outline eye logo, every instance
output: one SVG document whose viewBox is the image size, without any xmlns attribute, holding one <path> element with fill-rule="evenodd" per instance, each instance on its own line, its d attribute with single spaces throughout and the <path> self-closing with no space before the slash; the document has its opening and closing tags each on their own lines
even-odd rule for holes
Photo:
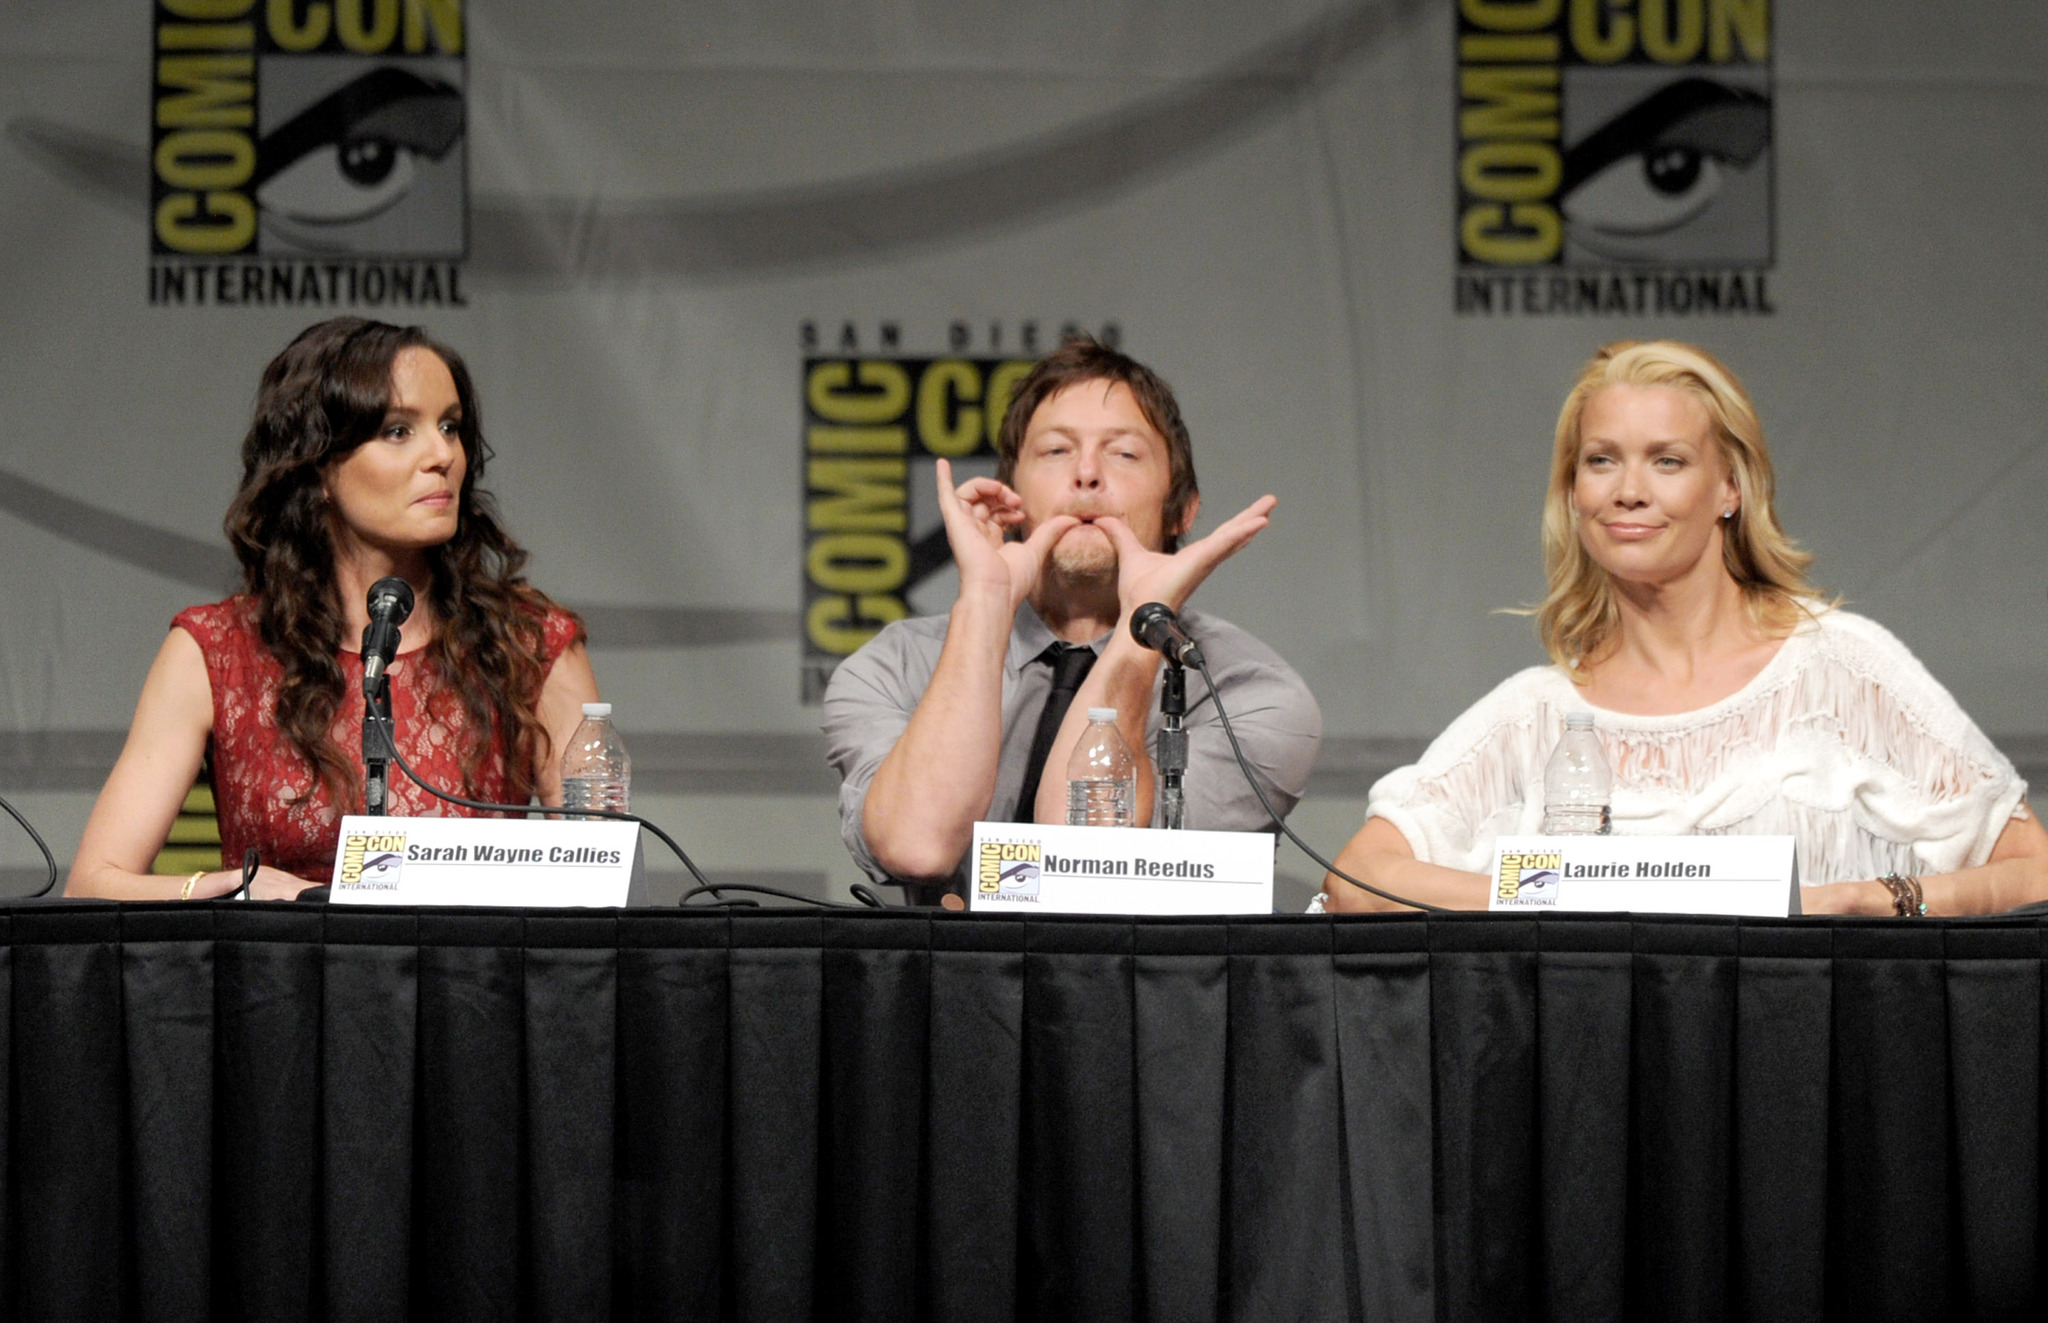
<svg viewBox="0 0 2048 1323">
<path fill-rule="evenodd" d="M 418 176 L 416 161 L 442 162 L 463 133 L 462 93 L 448 84 L 387 65 L 355 78 L 263 137 L 254 184 L 264 226 L 290 241 L 320 247 L 323 229 L 330 233 L 389 211 L 411 192 Z"/>
<path fill-rule="evenodd" d="M 219 304 L 320 302 L 440 301 L 467 246 L 464 0 L 381 0 L 377 3 L 258 4 L 253 0 L 160 5 L 152 68 L 152 252 L 165 266 L 152 274 L 152 300 L 184 301 L 186 283 L 178 259 L 214 263 L 208 301 Z M 402 266 L 441 262 L 422 296 L 421 270 Z M 320 258 L 319 288 L 308 274 Z"/>
<path fill-rule="evenodd" d="M 1760 92 L 1700 77 L 1689 77 L 1664 85 L 1626 107 L 1565 150 L 1560 196 L 1568 249 L 1578 245 L 1594 258 L 1628 263 L 1690 261 L 1745 263 L 1769 260 L 1766 163 L 1771 124 L 1771 100 Z"/>
<path fill-rule="evenodd" d="M 1005 898 L 1037 898 L 1042 872 L 1041 866 L 1038 862 L 1019 861 L 1004 866 L 999 878 L 998 894 Z"/>
<path fill-rule="evenodd" d="M 1773 261 L 1771 0 L 1462 0 L 1458 6 L 1456 304 L 1457 312 L 1517 315 L 1769 314 L 1767 275 Z"/>
<path fill-rule="evenodd" d="M 465 124 L 462 92 L 447 78 L 385 62 L 363 70 L 366 61 L 296 58 L 266 61 L 264 100 L 281 108 L 277 124 L 261 135 L 254 183 L 263 252 L 330 255 L 451 256 L 464 250 L 461 145 Z"/>
</svg>

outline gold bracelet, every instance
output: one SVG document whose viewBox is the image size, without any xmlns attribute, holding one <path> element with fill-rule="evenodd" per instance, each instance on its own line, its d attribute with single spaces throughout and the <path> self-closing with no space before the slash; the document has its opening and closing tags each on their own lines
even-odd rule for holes
<svg viewBox="0 0 2048 1323">
<path fill-rule="evenodd" d="M 200 870 L 195 872 L 186 880 L 180 896 L 181 901 L 191 899 L 193 888 L 200 879 L 205 876 L 206 870 Z"/>
</svg>

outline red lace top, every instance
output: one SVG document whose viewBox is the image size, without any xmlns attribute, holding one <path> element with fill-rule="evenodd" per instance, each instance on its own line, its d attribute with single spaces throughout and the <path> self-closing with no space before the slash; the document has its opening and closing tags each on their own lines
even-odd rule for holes
<svg viewBox="0 0 2048 1323">
<path fill-rule="evenodd" d="M 212 771 L 225 865 L 236 868 L 250 845 L 258 846 L 262 863 L 319 882 L 330 880 L 341 815 L 330 793 L 275 723 L 275 705 L 284 670 L 260 639 L 255 599 L 239 594 L 219 603 L 186 609 L 172 623 L 195 637 L 205 658 L 212 695 Z M 500 803 L 513 791 L 501 750 L 494 740 L 483 767 L 466 778 L 463 757 L 470 720 L 455 688 L 444 683 L 421 651 L 399 656 L 388 671 L 398 750 L 422 777 L 451 792 Z M 360 653 L 338 653 L 346 694 L 328 735 L 360 775 L 362 718 Z M 389 812 L 396 816 L 471 815 L 471 811 L 438 800 L 416 787 L 395 765 L 390 771 Z M 548 667 L 584 633 L 566 612 L 551 610 L 544 621 L 544 663 Z"/>
</svg>

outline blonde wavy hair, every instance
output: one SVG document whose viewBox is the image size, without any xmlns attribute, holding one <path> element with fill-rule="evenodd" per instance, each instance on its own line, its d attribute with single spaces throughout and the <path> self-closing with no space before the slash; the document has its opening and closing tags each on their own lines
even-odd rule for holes
<svg viewBox="0 0 2048 1323">
<path fill-rule="evenodd" d="M 1735 516 L 1722 522 L 1724 566 L 1742 591 L 1756 626 L 1770 634 L 1789 633 L 1817 596 L 1805 573 L 1813 558 L 1784 533 L 1774 510 L 1774 470 L 1753 402 L 1734 374 L 1704 349 L 1677 341 L 1617 341 L 1600 349 L 1587 364 L 1565 401 L 1556 426 L 1551 472 L 1542 521 L 1542 542 L 1548 593 L 1533 613 L 1539 635 L 1552 660 L 1584 684 L 1586 662 L 1614 638 L 1622 620 L 1610 577 L 1584 549 L 1572 496 L 1580 453 L 1582 413 L 1593 393 L 1612 385 L 1661 386 L 1681 390 L 1702 402 L 1712 422 L 1721 455 L 1741 494 Z"/>
</svg>

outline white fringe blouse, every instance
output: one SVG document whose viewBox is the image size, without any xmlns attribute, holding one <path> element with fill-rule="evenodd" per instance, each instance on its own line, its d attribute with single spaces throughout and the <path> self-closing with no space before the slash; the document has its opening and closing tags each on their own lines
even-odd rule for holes
<svg viewBox="0 0 2048 1323">
<path fill-rule="evenodd" d="M 2008 820 L 2023 810 L 2026 786 L 2015 769 L 1903 644 L 1877 623 L 1841 609 L 1822 609 L 1791 635 L 1759 674 L 1729 698 L 1690 713 L 1648 717 L 1591 709 L 1614 775 L 1612 818 L 1617 835 L 1790 834 L 1797 839 L 1801 880 L 1807 884 L 1876 878 L 1887 873 L 1935 874 L 1983 864 Z M 1461 715 L 1414 764 L 1388 773 L 1370 791 L 1368 814 L 1390 820 L 1422 860 L 1469 871 L 1488 869 L 1496 835 L 1537 833 L 1543 816 L 1543 773 L 1569 712 L 1591 708 L 1563 670 L 1544 665 L 1519 672 Z"/>
</svg>

